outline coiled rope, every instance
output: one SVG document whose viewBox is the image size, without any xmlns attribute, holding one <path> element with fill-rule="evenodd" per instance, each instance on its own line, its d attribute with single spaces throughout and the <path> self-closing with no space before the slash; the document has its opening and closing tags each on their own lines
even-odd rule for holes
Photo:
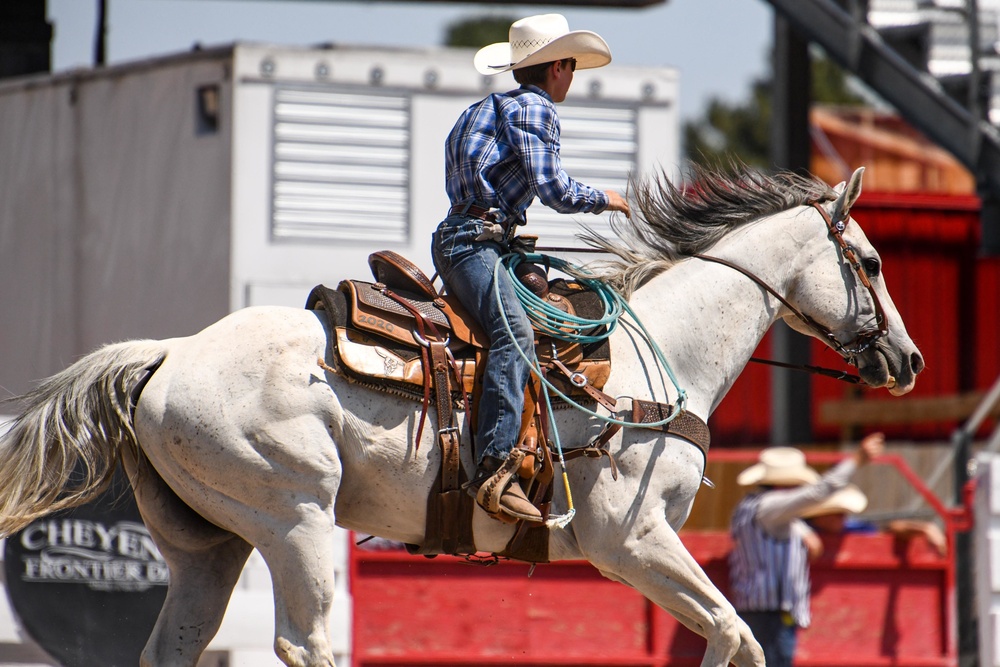
<svg viewBox="0 0 1000 667">
<path fill-rule="evenodd" d="M 529 319 L 538 329 L 553 338 L 583 344 L 603 341 L 614 333 L 622 316 L 627 314 L 642 333 L 643 338 L 677 392 L 678 397 L 669 415 L 660 421 L 648 423 L 636 423 L 598 414 L 568 396 L 546 378 L 537 359 L 529 357 L 517 342 L 506 314 L 501 310 L 502 323 L 520 356 L 528 363 L 532 373 L 540 380 L 553 441 L 556 447 L 568 504 L 567 514 L 549 518 L 547 525 L 560 528 L 571 521 L 575 513 L 564 457 L 551 403 L 550 392 L 554 393 L 572 407 L 606 423 L 632 427 L 655 428 L 665 425 L 677 417 L 686 405 L 687 393 L 680 387 L 664 354 L 624 298 L 604 281 L 586 276 L 587 270 L 557 257 L 534 253 L 514 253 L 501 256 L 494 268 L 494 293 L 500 303 L 500 271 L 505 270 L 517 296 Z M 525 286 L 515 275 L 516 266 L 524 262 L 540 262 L 576 277 L 578 281 L 597 295 L 603 305 L 604 315 L 598 319 L 582 318 L 562 311 L 539 297 Z"/>
</svg>

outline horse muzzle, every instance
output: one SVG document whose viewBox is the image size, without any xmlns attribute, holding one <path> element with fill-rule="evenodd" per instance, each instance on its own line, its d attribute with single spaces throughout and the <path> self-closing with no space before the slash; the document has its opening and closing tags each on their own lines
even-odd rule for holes
<svg viewBox="0 0 1000 667">
<path fill-rule="evenodd" d="M 912 344 L 906 349 L 899 349 L 880 341 L 868 351 L 859 357 L 859 374 L 866 384 L 872 387 L 885 387 L 893 396 L 899 396 L 910 392 L 915 385 L 916 377 L 924 368 L 924 361 L 922 355 Z"/>
</svg>

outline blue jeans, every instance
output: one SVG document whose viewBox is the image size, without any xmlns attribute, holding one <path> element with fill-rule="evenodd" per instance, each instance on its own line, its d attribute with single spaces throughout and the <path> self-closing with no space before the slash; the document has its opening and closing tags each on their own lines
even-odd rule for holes
<svg viewBox="0 0 1000 667">
<path fill-rule="evenodd" d="M 505 250 L 499 242 L 473 240 L 483 231 L 484 221 L 466 216 L 449 216 L 439 226 L 432 239 L 432 256 L 435 267 L 449 291 L 479 324 L 489 339 L 490 348 L 487 356 L 482 394 L 478 408 L 476 447 L 476 461 L 480 463 L 485 455 L 505 459 L 513 448 L 520 430 L 525 388 L 530 375 L 529 364 L 515 348 L 515 343 L 530 359 L 534 361 L 534 339 L 530 322 L 514 291 L 510 278 L 504 268 L 499 271 L 499 300 L 494 287 L 494 267 Z M 501 312 L 505 313 L 516 342 L 511 338 L 503 324 Z"/>
<path fill-rule="evenodd" d="M 766 667 L 792 667 L 797 641 L 797 632 L 798 628 L 795 624 L 786 621 L 787 615 L 780 612 L 760 612 L 743 611 L 738 614 L 745 621 L 764 650 Z"/>
</svg>

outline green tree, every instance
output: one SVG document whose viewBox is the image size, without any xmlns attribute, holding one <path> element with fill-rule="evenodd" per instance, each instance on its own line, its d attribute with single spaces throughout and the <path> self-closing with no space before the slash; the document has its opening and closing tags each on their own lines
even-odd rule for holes
<svg viewBox="0 0 1000 667">
<path fill-rule="evenodd" d="M 710 100 L 703 117 L 685 123 L 683 129 L 684 151 L 689 161 L 704 165 L 726 164 L 733 158 L 757 167 L 769 168 L 771 164 L 769 152 L 772 110 L 773 80 L 769 77 L 756 80 L 752 83 L 749 100 L 731 104 L 717 98 Z M 812 62 L 812 101 L 818 103 L 858 106 L 866 104 L 862 98 L 849 89 L 847 75 L 826 57 L 813 57 Z"/>
<path fill-rule="evenodd" d="M 466 47 L 479 48 L 494 43 L 508 41 L 509 27 L 517 18 L 498 16 L 482 16 L 462 19 L 448 25 L 446 29 L 445 46 L 454 47 Z"/>
</svg>

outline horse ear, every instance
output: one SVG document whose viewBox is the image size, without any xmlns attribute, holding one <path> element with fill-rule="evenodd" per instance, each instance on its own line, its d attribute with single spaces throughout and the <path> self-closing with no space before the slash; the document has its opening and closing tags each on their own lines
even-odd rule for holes
<svg viewBox="0 0 1000 667">
<path fill-rule="evenodd" d="M 858 167 L 846 183 L 842 183 L 835 188 L 839 195 L 833 207 L 832 218 L 835 221 L 846 220 L 850 214 L 850 210 L 860 196 L 862 189 L 862 178 L 864 171 L 864 167 Z"/>
</svg>

